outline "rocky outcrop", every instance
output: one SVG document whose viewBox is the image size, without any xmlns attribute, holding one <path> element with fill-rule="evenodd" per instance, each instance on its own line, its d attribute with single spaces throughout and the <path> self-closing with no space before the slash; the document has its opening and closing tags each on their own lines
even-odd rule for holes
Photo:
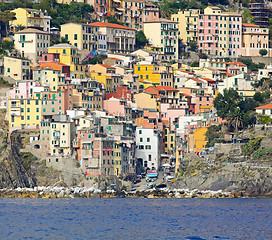
<svg viewBox="0 0 272 240">
<path fill-rule="evenodd" d="M 9 188 L 28 187 L 32 187 L 36 186 L 36 180 L 27 162 L 23 161 L 20 155 L 19 149 L 22 147 L 21 139 L 19 134 L 15 132 L 10 138 L 11 144 L 3 153 L 0 162 L 0 188 Z"/>
<path fill-rule="evenodd" d="M 244 192 L 247 196 L 256 197 L 272 197 L 272 171 L 271 167 L 253 166 L 246 163 L 241 164 L 232 164 L 220 167 L 216 167 L 207 169 L 203 168 L 199 170 L 194 174 L 185 175 L 177 179 L 178 180 L 169 187 L 174 188 L 184 188 L 204 190 L 207 189 L 214 191 L 222 190 L 228 192 Z"/>
<path fill-rule="evenodd" d="M 0 198 L 77 198 L 102 198 L 125 197 L 131 197 L 154 198 L 225 198 L 242 197 L 246 197 L 246 194 L 242 192 L 233 193 L 220 191 L 204 191 L 184 189 L 175 189 L 171 190 L 167 188 L 163 189 L 149 189 L 145 191 L 136 191 L 128 192 L 124 191 L 108 190 L 102 191 L 93 187 L 89 188 L 83 188 L 77 187 L 73 188 L 55 187 L 36 187 L 32 188 L 18 188 L 13 190 L 9 189 L 0 189 Z"/>
</svg>

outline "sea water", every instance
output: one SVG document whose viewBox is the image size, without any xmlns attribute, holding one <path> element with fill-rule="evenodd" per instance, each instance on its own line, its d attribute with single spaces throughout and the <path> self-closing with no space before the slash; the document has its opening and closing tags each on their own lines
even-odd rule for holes
<svg viewBox="0 0 272 240">
<path fill-rule="evenodd" d="M 255 199 L 251 198 L 225 199 L 154 199 L 132 198 L 113 198 L 109 199 L 0 199 L 0 239 L 122 239 L 195 239 L 199 240 L 204 239 L 261 239 L 265 240 L 272 239 L 272 199 Z"/>
</svg>

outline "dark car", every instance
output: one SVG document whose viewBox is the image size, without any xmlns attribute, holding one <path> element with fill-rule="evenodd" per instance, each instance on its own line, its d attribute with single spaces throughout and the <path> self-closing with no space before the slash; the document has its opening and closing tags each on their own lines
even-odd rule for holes
<svg viewBox="0 0 272 240">
<path fill-rule="evenodd" d="M 141 179 L 138 178 L 132 182 L 135 184 L 136 184 L 141 182 Z"/>
</svg>

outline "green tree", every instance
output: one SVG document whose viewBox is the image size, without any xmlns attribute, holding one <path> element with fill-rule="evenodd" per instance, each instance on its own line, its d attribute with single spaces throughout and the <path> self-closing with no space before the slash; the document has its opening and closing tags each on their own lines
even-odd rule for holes
<svg viewBox="0 0 272 240">
<path fill-rule="evenodd" d="M 125 23 L 118 21 L 118 19 L 113 16 L 107 16 L 106 15 L 105 20 L 107 20 L 108 23 L 112 23 L 121 25 L 125 26 Z"/>
<path fill-rule="evenodd" d="M 214 103 L 214 107 L 216 108 L 218 116 L 224 119 L 226 119 L 227 115 L 231 113 L 233 110 L 233 109 L 237 108 L 240 101 L 241 101 L 241 97 L 239 96 L 238 92 L 231 88 L 229 89 L 224 89 L 223 94 L 219 93 L 217 97 L 215 98 Z"/>
<path fill-rule="evenodd" d="M 7 10 L 3 12 L 0 12 L 0 21 L 2 21 L 4 23 L 6 32 L 6 36 L 8 36 L 8 31 L 9 21 L 14 20 L 16 19 L 15 15 L 17 15 L 13 12 L 10 12 L 10 10 Z"/>
<path fill-rule="evenodd" d="M 245 23 L 249 23 L 254 24 L 255 22 L 254 23 L 254 18 L 249 9 L 244 9 L 242 15 L 242 22 Z"/>
<path fill-rule="evenodd" d="M 198 61 L 194 61 L 191 65 L 191 67 L 199 67 L 199 62 Z"/>
<path fill-rule="evenodd" d="M 207 59 L 209 57 L 204 53 L 199 53 L 198 55 L 200 59 Z"/>
<path fill-rule="evenodd" d="M 189 44 L 189 50 L 196 52 L 197 52 L 198 48 L 198 43 L 195 41 L 190 41 Z"/>
<path fill-rule="evenodd" d="M 262 137 L 258 137 L 254 138 L 251 138 L 248 143 L 245 144 L 242 150 L 242 153 L 246 156 L 250 156 L 254 153 L 253 152 L 257 151 L 260 147 L 262 139 Z"/>
<path fill-rule="evenodd" d="M 261 49 L 260 51 L 259 49 L 259 53 L 262 57 L 263 56 L 267 55 L 268 51 L 265 49 Z"/>
<path fill-rule="evenodd" d="M 256 92 L 253 97 L 253 98 L 256 102 L 263 103 L 270 98 L 270 92 L 266 91 L 264 92 Z"/>
<path fill-rule="evenodd" d="M 207 142 L 206 146 L 207 148 L 210 147 L 214 146 L 215 142 L 220 142 L 219 138 L 222 138 L 221 125 L 212 125 L 210 126 L 209 126 L 207 131 L 205 135 L 206 135 Z"/>
<path fill-rule="evenodd" d="M 139 48 L 144 47 L 148 42 L 148 40 L 143 32 L 144 31 L 139 31 L 138 33 L 137 31 L 136 38 L 136 47 Z"/>
<path fill-rule="evenodd" d="M 4 40 L 1 44 L 1 47 L 5 50 L 13 51 L 12 50 L 14 49 L 14 45 L 13 41 Z"/>
</svg>

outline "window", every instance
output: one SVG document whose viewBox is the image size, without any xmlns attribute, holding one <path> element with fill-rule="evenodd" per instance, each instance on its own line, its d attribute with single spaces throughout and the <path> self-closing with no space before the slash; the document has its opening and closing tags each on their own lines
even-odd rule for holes
<svg viewBox="0 0 272 240">
<path fill-rule="evenodd" d="M 74 34 L 74 40 L 77 40 L 77 34 Z"/>
<path fill-rule="evenodd" d="M 27 108 L 27 112 L 30 112 L 30 108 Z"/>
<path fill-rule="evenodd" d="M 139 134 L 142 134 L 142 130 L 139 130 Z"/>
<path fill-rule="evenodd" d="M 146 149 L 150 149 L 149 150 L 151 149 L 151 145 L 146 145 Z"/>
<path fill-rule="evenodd" d="M 143 142 L 143 138 L 140 138 L 140 142 Z"/>
<path fill-rule="evenodd" d="M 147 142 L 150 142 L 150 138 L 147 138 Z"/>
</svg>

